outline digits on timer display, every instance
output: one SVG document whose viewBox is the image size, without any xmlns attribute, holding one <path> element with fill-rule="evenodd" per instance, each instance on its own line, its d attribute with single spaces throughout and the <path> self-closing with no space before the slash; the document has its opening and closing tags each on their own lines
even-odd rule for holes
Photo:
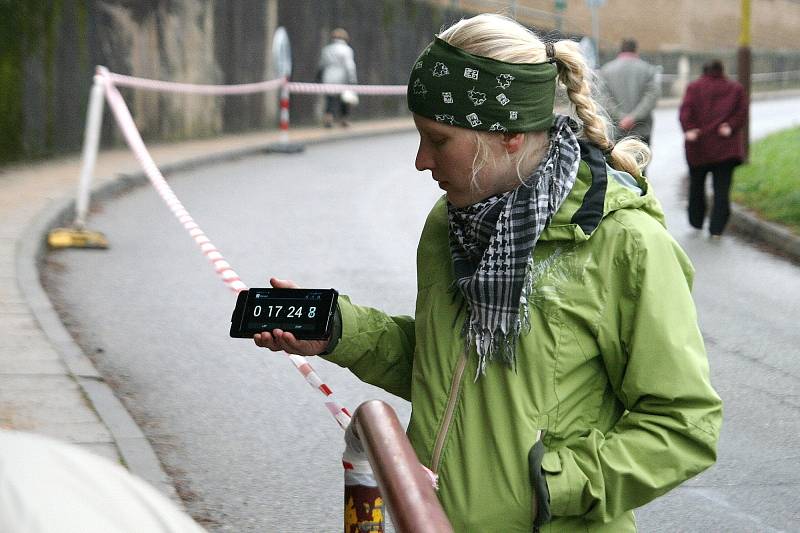
<svg viewBox="0 0 800 533">
<path fill-rule="evenodd" d="M 270 305 L 266 306 L 262 309 L 262 305 L 256 305 L 253 309 L 253 317 L 260 317 L 263 311 L 266 317 L 271 318 L 299 318 L 303 317 L 304 310 L 304 306 L 292 306 Z M 316 314 L 316 306 L 310 306 L 306 314 L 306 318 L 314 318 Z"/>
</svg>

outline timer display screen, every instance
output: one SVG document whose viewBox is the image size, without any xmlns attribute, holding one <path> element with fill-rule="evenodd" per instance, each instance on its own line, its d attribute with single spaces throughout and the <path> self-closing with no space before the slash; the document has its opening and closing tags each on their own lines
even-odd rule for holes
<svg viewBox="0 0 800 533">
<path fill-rule="evenodd" d="M 324 339 L 328 337 L 338 294 L 334 289 L 294 289 L 254 288 L 239 293 L 237 305 L 232 318 L 231 337 L 251 337 L 256 333 L 278 329 L 291 332 L 299 339 Z"/>
</svg>

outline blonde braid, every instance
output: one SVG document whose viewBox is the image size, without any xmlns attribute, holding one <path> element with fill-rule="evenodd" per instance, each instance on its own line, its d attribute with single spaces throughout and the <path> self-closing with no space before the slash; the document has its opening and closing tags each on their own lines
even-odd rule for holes
<svg viewBox="0 0 800 533">
<path fill-rule="evenodd" d="M 576 114 L 583 124 L 584 134 L 590 141 L 606 152 L 610 152 L 609 163 L 613 168 L 627 172 L 635 177 L 641 175 L 641 169 L 645 167 L 650 160 L 650 151 L 646 144 L 634 138 L 626 138 L 615 144 L 610 139 L 608 133 L 608 123 L 601 108 L 592 96 L 593 83 L 591 71 L 586 64 L 578 44 L 572 41 L 564 40 L 554 43 L 555 57 L 558 68 L 558 79 L 566 88 L 568 97 L 575 109 Z"/>
<path fill-rule="evenodd" d="M 578 44 L 567 39 L 553 43 L 559 81 L 565 87 L 578 119 L 583 123 L 583 135 L 607 153 L 609 162 L 613 168 L 625 171 L 634 176 L 639 176 L 650 159 L 650 151 L 646 144 L 634 138 L 626 138 L 614 144 L 608 134 L 608 122 L 604 109 L 593 99 L 594 75 L 586 64 Z M 539 63 L 547 60 L 545 45 L 535 33 L 507 17 L 495 14 L 482 14 L 468 19 L 463 19 L 442 32 L 439 37 L 452 45 L 474 54 L 512 63 Z M 533 156 L 541 157 L 541 139 L 537 135 L 522 159 L 530 163 Z M 486 162 L 486 153 L 480 151 L 476 152 L 476 173 Z"/>
</svg>

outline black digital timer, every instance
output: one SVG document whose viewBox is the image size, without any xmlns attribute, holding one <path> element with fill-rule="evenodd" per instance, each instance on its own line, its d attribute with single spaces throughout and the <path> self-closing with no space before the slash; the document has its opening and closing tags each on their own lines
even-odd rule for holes
<svg viewBox="0 0 800 533">
<path fill-rule="evenodd" d="M 330 337 L 338 295 L 335 289 L 295 289 L 273 288 L 252 288 L 239 293 L 231 321 L 230 336 L 238 338 L 252 338 L 254 334 L 277 329 L 293 333 L 297 339 L 308 340 L 322 340 Z"/>
</svg>

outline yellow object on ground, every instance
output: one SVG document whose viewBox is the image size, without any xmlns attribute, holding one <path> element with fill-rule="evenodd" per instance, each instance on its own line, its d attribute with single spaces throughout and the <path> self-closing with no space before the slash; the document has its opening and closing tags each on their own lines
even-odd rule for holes
<svg viewBox="0 0 800 533">
<path fill-rule="evenodd" d="M 100 232 L 84 230 L 73 228 L 55 228 L 48 233 L 48 245 L 52 248 L 99 248 L 103 249 L 108 248 L 109 244 L 105 236 Z"/>
</svg>

